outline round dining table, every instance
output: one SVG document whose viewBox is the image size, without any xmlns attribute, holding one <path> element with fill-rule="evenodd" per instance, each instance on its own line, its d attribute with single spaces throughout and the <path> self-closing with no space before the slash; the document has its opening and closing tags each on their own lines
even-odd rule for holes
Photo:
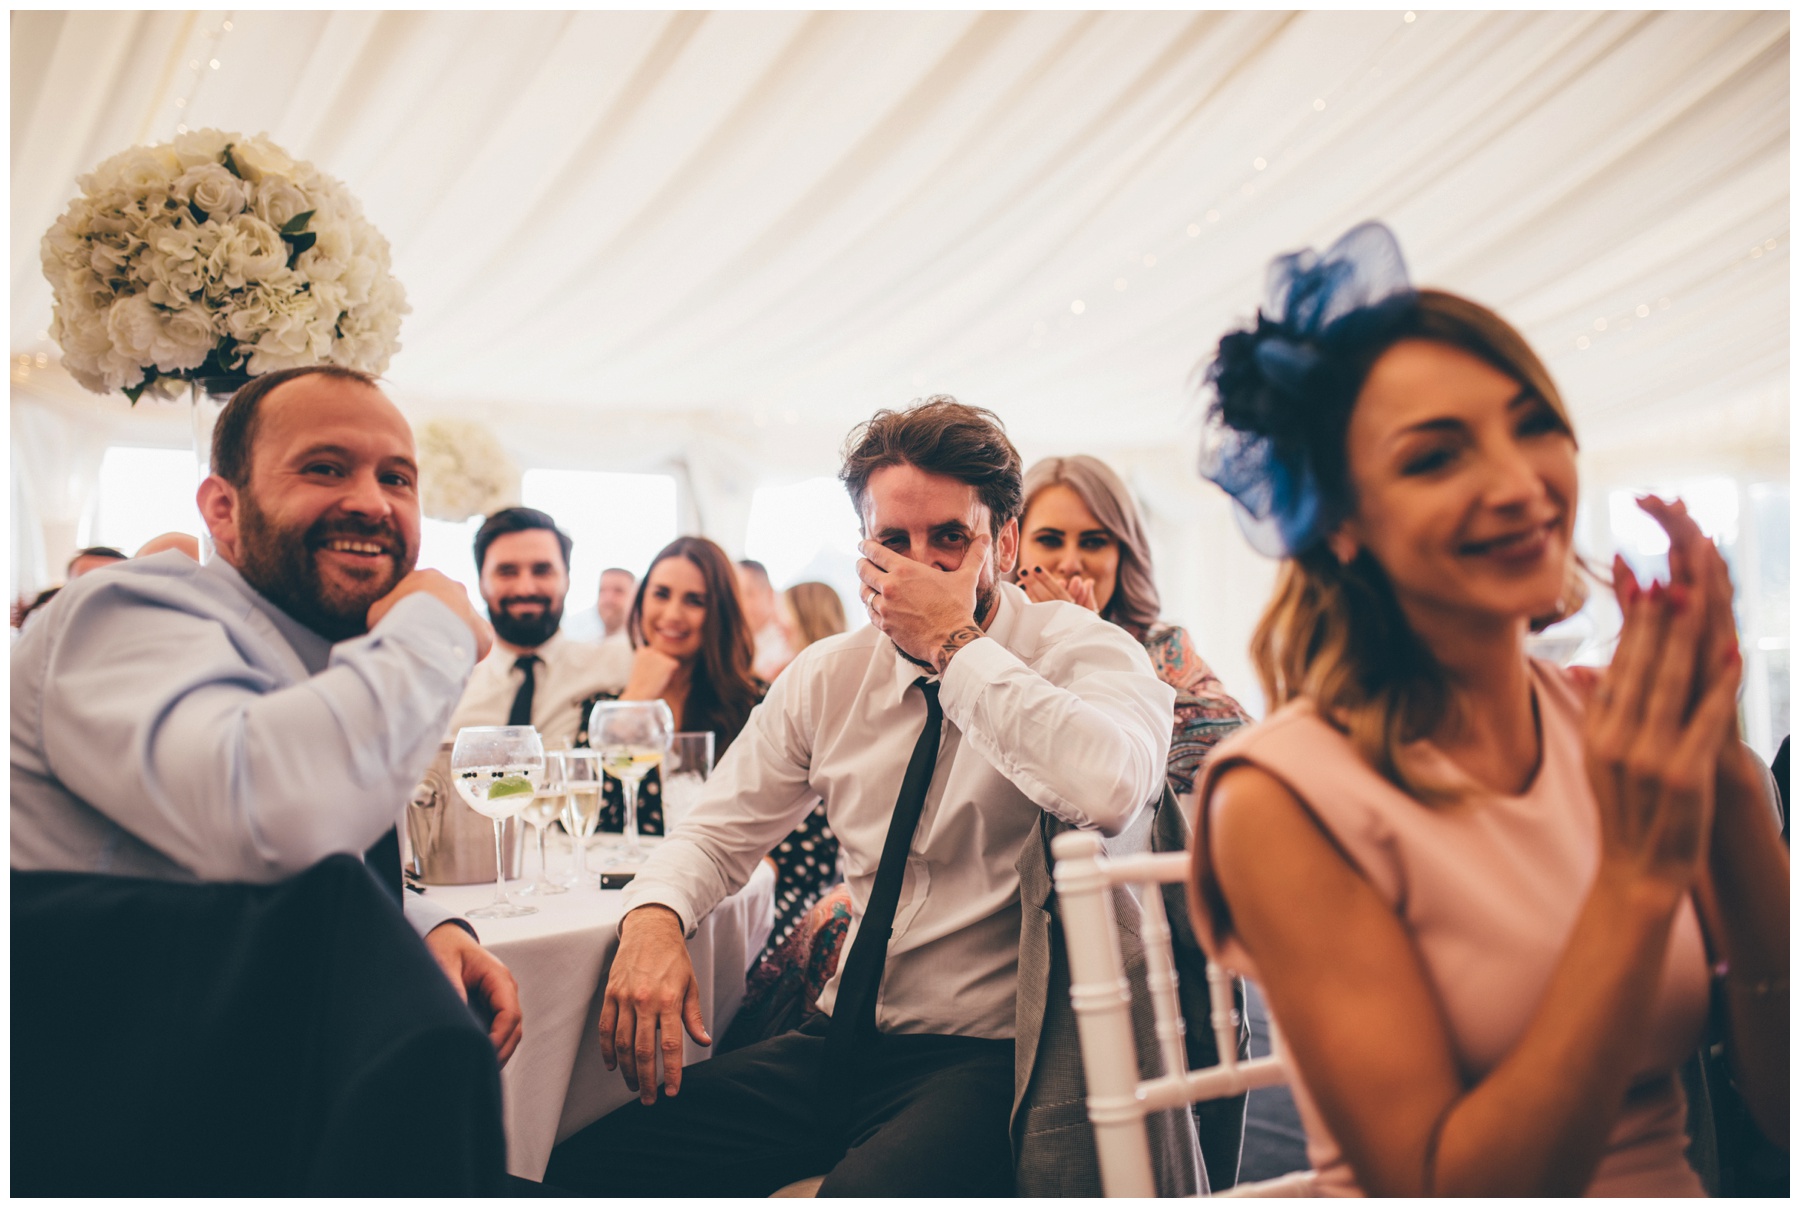
<svg viewBox="0 0 1800 1208">
<path fill-rule="evenodd" d="M 537 907 L 537 913 L 515 918 L 471 920 L 484 946 L 508 966 L 518 984 L 525 1035 L 501 1073 L 509 1173 L 541 1181 L 554 1145 L 635 1097 L 617 1070 L 607 1070 L 600 1056 L 597 1027 L 605 980 L 617 945 L 623 890 L 597 888 L 590 874 L 585 885 L 550 897 L 517 893 L 529 880 L 508 883 L 512 901 Z M 747 973 L 773 927 L 775 876 L 764 861 L 746 885 L 702 920 L 688 944 L 700 990 L 703 1018 L 712 1036 L 722 1037 L 742 1003 Z M 427 897 L 460 914 L 493 901 L 494 884 L 425 887 Z M 684 1065 L 707 1059 L 711 1051 L 684 1034 Z M 550 859 L 553 871 L 561 869 L 568 854 Z M 591 862 L 597 870 L 605 861 L 596 853 Z M 535 874 L 535 856 L 526 862 Z"/>
</svg>

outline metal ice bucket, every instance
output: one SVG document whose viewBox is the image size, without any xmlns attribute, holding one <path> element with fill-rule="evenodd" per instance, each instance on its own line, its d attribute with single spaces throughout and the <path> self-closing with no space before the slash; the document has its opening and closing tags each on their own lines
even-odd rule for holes
<svg viewBox="0 0 1800 1208">
<path fill-rule="evenodd" d="M 457 793 L 450 774 L 451 742 L 444 742 L 415 789 L 406 809 L 411 871 L 426 884 L 451 885 L 495 882 L 496 876 L 495 844 L 492 820 L 476 812 Z M 524 822 L 516 817 L 503 822 L 502 840 L 508 881 L 519 877 L 522 864 Z"/>
</svg>

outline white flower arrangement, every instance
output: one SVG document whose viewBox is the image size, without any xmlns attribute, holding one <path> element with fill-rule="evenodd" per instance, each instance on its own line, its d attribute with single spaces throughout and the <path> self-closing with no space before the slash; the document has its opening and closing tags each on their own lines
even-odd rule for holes
<svg viewBox="0 0 1800 1208">
<path fill-rule="evenodd" d="M 419 468 L 422 506 L 426 517 L 457 524 L 519 503 L 521 471 L 487 427 L 475 421 L 436 419 L 423 424 L 418 435 Z"/>
<path fill-rule="evenodd" d="M 83 387 L 98 394 L 122 390 L 134 403 L 146 391 L 173 398 L 183 382 L 198 381 L 220 390 L 283 368 L 330 362 L 381 374 L 397 349 L 401 316 L 411 311 L 392 272 L 389 246 L 342 183 L 289 156 L 267 139 L 203 128 L 179 136 L 171 143 L 129 148 L 77 180 L 82 192 L 41 241 L 42 267 L 55 293 L 51 334 L 62 349 L 64 366 Z"/>
</svg>

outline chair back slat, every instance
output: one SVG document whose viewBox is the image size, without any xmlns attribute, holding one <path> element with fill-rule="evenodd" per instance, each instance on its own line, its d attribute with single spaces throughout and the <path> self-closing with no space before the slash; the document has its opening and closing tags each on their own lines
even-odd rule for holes
<svg viewBox="0 0 1800 1208">
<path fill-rule="evenodd" d="M 1070 988 L 1086 1080 L 1088 1109 L 1104 1188 L 1108 1195 L 1154 1197 L 1156 1190 L 1137 1074 L 1137 1062 L 1130 1012 L 1130 990 L 1117 942 L 1110 880 L 1100 867 L 1101 840 L 1090 832 L 1068 832 L 1052 840 L 1056 860 L 1055 881 L 1071 978 Z"/>
<path fill-rule="evenodd" d="M 1108 857 L 1099 836 L 1074 830 L 1053 839 L 1054 877 L 1069 960 L 1071 984 L 1103 1189 L 1107 1197 L 1147 1197 L 1156 1194 L 1145 1120 L 1146 1115 L 1287 1082 L 1271 1020 L 1271 1057 L 1237 1060 L 1239 1016 L 1235 1003 L 1236 973 L 1213 962 L 1207 968 L 1210 1019 L 1220 1063 L 1198 1071 L 1188 1071 L 1171 930 L 1160 887 L 1185 880 L 1188 858 L 1181 851 Z M 1165 1073 L 1152 1079 L 1138 1079 L 1129 991 L 1119 947 L 1111 891 L 1117 886 L 1141 886 L 1142 926 L 1148 989 Z M 1301 1171 L 1219 1193 L 1231 1197 L 1309 1196 L 1315 1192 L 1313 1171 Z"/>
<path fill-rule="evenodd" d="M 1185 1076 L 1187 1070 L 1184 1040 L 1185 1027 L 1178 996 L 1178 974 L 1174 965 L 1172 937 L 1160 885 L 1151 885 L 1143 895 L 1142 937 L 1145 947 L 1147 982 L 1153 1010 L 1158 1041 L 1163 1058 L 1165 1075 Z"/>
</svg>

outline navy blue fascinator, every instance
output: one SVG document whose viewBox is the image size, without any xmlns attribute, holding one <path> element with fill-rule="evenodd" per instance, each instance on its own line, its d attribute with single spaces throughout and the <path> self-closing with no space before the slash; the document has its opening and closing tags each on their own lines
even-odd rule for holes
<svg viewBox="0 0 1800 1208">
<path fill-rule="evenodd" d="M 1345 498 L 1342 446 L 1349 413 L 1370 363 L 1369 351 L 1385 347 L 1412 311 L 1415 296 L 1395 236 L 1381 223 L 1369 222 L 1353 228 L 1321 255 L 1309 249 L 1278 257 L 1269 266 L 1266 301 L 1253 328 L 1226 334 L 1205 377 L 1216 397 L 1207 415 L 1200 465 L 1202 474 L 1234 497 L 1241 528 L 1256 550 L 1272 557 L 1295 556 L 1315 544 L 1341 520 Z"/>
</svg>

